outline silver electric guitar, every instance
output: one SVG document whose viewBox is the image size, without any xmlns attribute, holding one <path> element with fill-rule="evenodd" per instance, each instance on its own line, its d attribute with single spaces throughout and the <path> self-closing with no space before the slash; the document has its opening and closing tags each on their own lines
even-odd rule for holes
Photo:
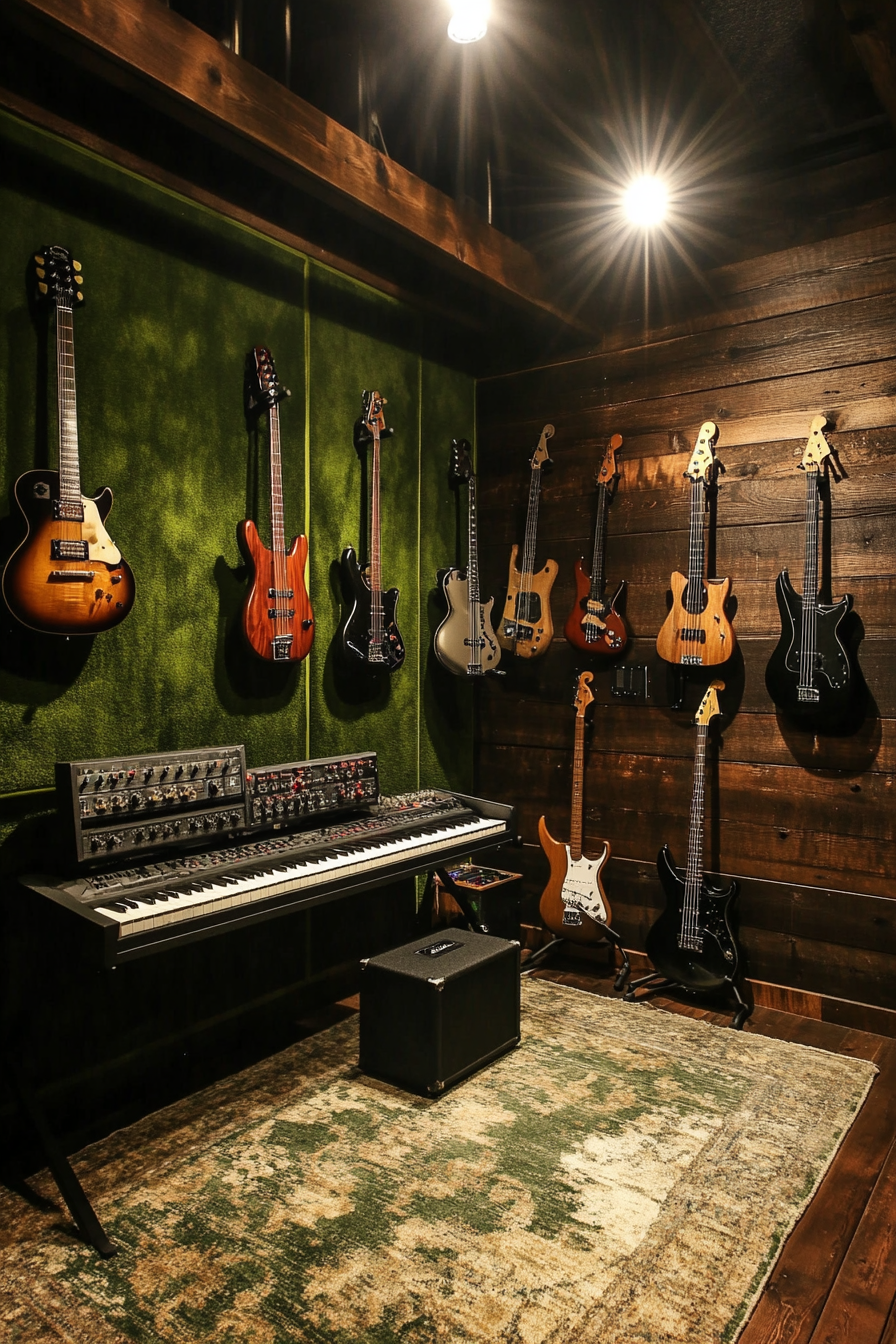
<svg viewBox="0 0 896 1344">
<path fill-rule="evenodd" d="M 468 562 L 466 568 L 452 568 L 441 573 L 440 580 L 449 611 L 434 634 L 434 646 L 437 657 L 450 672 L 459 676 L 481 676 L 496 669 L 502 655 L 491 623 L 492 597 L 486 603 L 480 602 L 476 506 L 476 479 L 473 473 L 471 447 L 466 439 L 452 441 L 451 475 L 458 483 L 467 482 L 469 497 L 468 522 Z"/>
</svg>

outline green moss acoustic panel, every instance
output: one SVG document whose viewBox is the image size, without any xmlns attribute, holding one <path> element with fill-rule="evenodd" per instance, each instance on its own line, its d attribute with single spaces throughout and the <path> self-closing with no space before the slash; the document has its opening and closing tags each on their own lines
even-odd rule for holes
<svg viewBox="0 0 896 1344">
<path fill-rule="evenodd" d="M 116 497 L 107 528 L 136 574 L 134 610 L 120 626 L 94 638 L 45 636 L 26 631 L 3 611 L 0 662 L 0 818 L 7 840 L 0 861 L 7 872 L 34 860 L 28 850 L 42 829 L 21 813 L 45 807 L 51 795 L 11 797 L 50 786 L 56 759 L 245 741 L 249 763 L 260 764 L 372 747 L 379 752 L 383 785 L 388 792 L 431 783 L 470 786 L 472 720 L 468 688 L 441 674 L 430 653 L 436 569 L 455 561 L 457 518 L 447 475 L 450 438 L 473 433 L 474 391 L 470 377 L 423 357 L 425 332 L 419 314 L 292 251 L 10 116 L 0 114 L 0 147 L 7 168 L 0 189 L 0 383 L 3 387 L 2 473 L 8 490 L 23 471 L 56 463 L 55 352 L 51 326 L 32 300 L 31 256 L 40 244 L 61 243 L 83 264 L 85 302 L 74 323 L 82 488 L 90 495 L 108 483 Z M 281 384 L 293 393 L 280 407 L 286 535 L 306 531 L 310 544 L 309 584 L 316 615 L 315 648 L 300 667 L 270 666 L 244 648 L 238 619 L 248 577 L 234 537 L 237 522 L 251 516 L 270 541 L 266 425 L 252 433 L 242 412 L 245 352 L 260 342 L 272 350 Z M 364 387 L 382 390 L 394 435 L 382 447 L 383 582 L 400 587 L 399 622 L 408 653 L 403 669 L 373 687 L 338 664 L 334 642 L 341 614 L 336 565 L 344 546 L 365 546 L 362 501 L 366 474 L 351 441 Z M 6 555 L 21 533 L 21 515 L 10 500 L 2 525 Z"/>
</svg>

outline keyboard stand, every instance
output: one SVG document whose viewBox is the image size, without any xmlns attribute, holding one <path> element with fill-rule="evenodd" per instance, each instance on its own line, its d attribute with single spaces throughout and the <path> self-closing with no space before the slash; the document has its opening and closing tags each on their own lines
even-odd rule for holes
<svg viewBox="0 0 896 1344">
<path fill-rule="evenodd" d="M 69 1161 L 52 1132 L 43 1109 L 24 1073 L 8 1052 L 5 1057 L 6 1071 L 10 1078 L 21 1109 L 37 1136 L 50 1171 L 78 1229 L 86 1241 L 105 1259 L 118 1254 L 118 1249 L 108 1238 Z"/>
</svg>

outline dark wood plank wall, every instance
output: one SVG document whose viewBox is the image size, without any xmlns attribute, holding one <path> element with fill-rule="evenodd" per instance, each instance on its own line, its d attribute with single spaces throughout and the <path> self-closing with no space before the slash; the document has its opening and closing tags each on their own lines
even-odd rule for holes
<svg viewBox="0 0 896 1344">
<path fill-rule="evenodd" d="M 741 878 L 741 934 L 751 979 L 782 987 L 764 1001 L 786 1007 L 789 994 L 801 1011 L 896 1034 L 896 889 L 893 884 L 896 741 L 896 224 L 882 223 L 725 267 L 709 277 L 717 304 L 683 325 L 652 333 L 646 342 L 621 329 L 582 357 L 479 384 L 478 408 L 483 591 L 503 594 L 510 543 L 522 540 L 531 450 L 545 421 L 557 426 L 551 445 L 555 466 L 544 485 L 537 556 L 560 562 L 553 604 L 556 638 L 546 657 L 528 662 L 505 655 L 506 676 L 483 684 L 479 705 L 478 784 L 484 795 L 519 802 L 531 914 L 547 873 L 535 830 L 543 812 L 556 836 L 568 836 L 574 673 L 588 661 L 565 643 L 560 632 L 573 600 L 572 566 L 578 555 L 590 556 L 595 499 L 593 477 L 609 435 L 623 434 L 622 479 L 609 518 L 607 577 L 627 580 L 628 661 L 650 665 L 650 703 L 628 704 L 611 695 L 611 668 L 595 668 L 595 713 L 586 774 L 586 839 L 608 838 L 614 850 L 605 885 L 625 945 L 638 950 L 662 902 L 653 862 L 664 841 L 685 859 L 695 733 L 690 722 L 709 674 L 694 676 L 682 709 L 671 708 L 675 687 L 653 644 L 666 612 L 669 574 L 687 567 L 688 492 L 682 474 L 702 420 L 718 422 L 721 475 L 709 572 L 732 578 L 739 650 L 724 668 L 723 725 L 712 752 L 707 794 L 707 867 Z M 838 738 L 796 729 L 779 720 L 765 689 L 764 670 L 780 630 L 773 585 L 783 566 L 802 589 L 805 479 L 797 469 L 813 414 L 825 413 L 845 477 L 831 487 L 830 521 L 824 537 L 834 595 L 849 590 L 865 631 L 858 656 L 869 688 L 868 713 L 857 731 Z"/>
</svg>

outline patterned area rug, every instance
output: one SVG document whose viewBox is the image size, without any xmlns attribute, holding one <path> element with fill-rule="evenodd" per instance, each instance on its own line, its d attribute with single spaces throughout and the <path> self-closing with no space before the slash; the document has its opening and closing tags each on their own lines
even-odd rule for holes
<svg viewBox="0 0 896 1344">
<path fill-rule="evenodd" d="M 17 1344 L 41 1341 L 250 1344 L 433 1344 L 443 1341 L 520 1344 L 708 1344 L 734 1341 L 786 1235 L 817 1186 L 873 1081 L 873 1065 L 535 981 L 523 980 L 523 1042 L 518 1049 L 437 1100 L 420 1100 L 357 1072 L 357 1020 L 348 1020 L 93 1147 L 77 1167 L 120 1254 L 104 1263 L 59 1224 L 10 1194 L 0 1199 L 0 1224 L 14 1231 L 0 1253 L 0 1336 Z"/>
</svg>

